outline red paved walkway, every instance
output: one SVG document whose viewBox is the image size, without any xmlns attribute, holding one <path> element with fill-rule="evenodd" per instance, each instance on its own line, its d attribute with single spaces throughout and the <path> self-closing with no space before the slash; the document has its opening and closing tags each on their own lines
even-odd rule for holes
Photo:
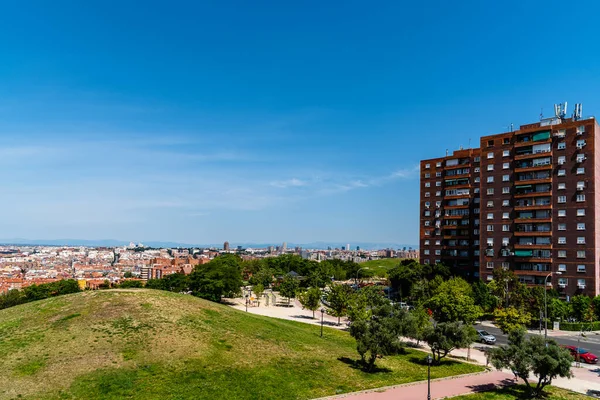
<svg viewBox="0 0 600 400">
<path fill-rule="evenodd" d="M 459 378 L 440 380 L 431 382 L 431 399 L 441 399 L 450 396 L 454 396 L 493 389 L 497 385 L 510 385 L 514 384 L 512 375 L 499 371 L 486 373 Z M 372 392 L 342 395 L 334 398 L 346 398 L 350 400 L 423 400 L 427 399 L 427 382 L 417 384 L 397 387 L 389 389 L 384 392 Z"/>
</svg>

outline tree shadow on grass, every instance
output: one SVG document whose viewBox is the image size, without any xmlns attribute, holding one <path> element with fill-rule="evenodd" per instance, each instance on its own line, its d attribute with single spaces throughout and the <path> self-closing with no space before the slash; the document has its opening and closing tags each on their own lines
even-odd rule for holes
<svg viewBox="0 0 600 400">
<path fill-rule="evenodd" d="M 519 399 L 528 399 L 530 398 L 527 393 L 527 387 L 524 385 L 514 385 L 514 381 L 510 379 L 506 379 L 501 382 L 502 387 L 490 388 L 485 388 L 491 384 L 485 385 L 475 385 L 470 387 L 475 391 L 481 392 L 486 391 L 492 391 L 497 394 L 506 396 L 510 396 L 510 398 Z M 547 398 L 549 394 L 548 392 L 544 392 L 541 398 Z"/>
<path fill-rule="evenodd" d="M 380 368 L 375 365 L 371 371 L 366 369 L 367 366 L 359 359 L 353 359 L 346 357 L 339 357 L 338 360 L 350 366 L 350 368 L 356 369 L 368 373 L 390 373 L 393 371 L 388 368 Z"/>
<path fill-rule="evenodd" d="M 237 303 L 232 300 L 224 298 L 221 298 L 221 304 L 227 305 L 230 306 L 234 306 L 240 304 L 238 303 Z"/>
<path fill-rule="evenodd" d="M 460 362 L 455 360 L 449 359 L 442 359 L 439 364 L 437 363 L 431 363 L 432 367 L 439 366 L 451 366 L 461 364 Z M 412 356 L 408 358 L 408 361 L 414 364 L 420 365 L 423 366 L 427 366 L 427 361 L 425 357 L 413 356 Z"/>
<path fill-rule="evenodd" d="M 467 385 L 471 390 L 475 392 L 481 392 L 490 391 L 498 389 L 498 390 L 507 389 L 510 387 L 516 385 L 513 379 L 506 378 L 499 382 L 498 384 L 494 383 L 488 383 L 476 385 Z"/>
</svg>

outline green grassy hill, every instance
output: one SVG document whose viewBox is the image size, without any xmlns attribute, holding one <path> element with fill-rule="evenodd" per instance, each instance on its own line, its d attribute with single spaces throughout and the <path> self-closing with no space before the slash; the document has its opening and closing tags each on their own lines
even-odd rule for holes
<svg viewBox="0 0 600 400">
<path fill-rule="evenodd" d="M 0 311 L 0 398 L 55 399 L 284 399 L 311 398 L 417 380 L 426 379 L 426 368 L 419 363 L 424 354 L 413 350 L 403 356 L 388 357 L 378 361 L 378 366 L 388 371 L 370 374 L 355 368 L 351 361 L 357 358 L 354 341 L 347 333 L 327 328 L 324 338 L 319 338 L 319 326 L 252 315 L 190 296 L 143 289 L 129 289 L 78 293 L 30 303 Z M 478 371 L 479 367 L 450 361 L 432 370 L 433 377 Z"/>
<path fill-rule="evenodd" d="M 396 266 L 400 263 L 401 259 L 397 258 L 383 258 L 385 259 L 374 260 L 370 260 L 359 264 L 361 268 L 369 268 L 361 271 L 359 276 L 364 277 L 384 277 L 387 275 L 387 271 Z"/>
</svg>

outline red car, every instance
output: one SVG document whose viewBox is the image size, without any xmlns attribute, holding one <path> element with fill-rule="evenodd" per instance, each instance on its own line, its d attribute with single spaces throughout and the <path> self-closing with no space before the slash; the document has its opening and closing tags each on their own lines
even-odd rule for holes
<svg viewBox="0 0 600 400">
<path fill-rule="evenodd" d="M 577 361 L 577 357 L 579 354 L 579 360 L 589 364 L 596 364 L 598 361 L 598 357 L 584 348 L 579 348 L 575 346 L 562 346 L 570 351 L 573 358 Z"/>
</svg>

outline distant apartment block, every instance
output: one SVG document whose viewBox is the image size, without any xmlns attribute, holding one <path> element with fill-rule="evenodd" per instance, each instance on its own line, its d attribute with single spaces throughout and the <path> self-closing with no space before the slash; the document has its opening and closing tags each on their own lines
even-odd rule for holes
<svg viewBox="0 0 600 400">
<path fill-rule="evenodd" d="M 421 161 L 420 216 L 420 259 L 422 263 L 444 263 L 468 279 L 480 278 L 485 281 L 491 280 L 494 268 L 512 269 L 522 282 L 529 285 L 548 285 L 558 290 L 562 297 L 570 297 L 577 294 L 599 295 L 600 228 L 600 154 L 595 145 L 600 133 L 596 118 L 581 119 L 580 110 L 570 118 L 565 118 L 562 106 L 558 106 L 556 116 L 539 122 L 521 126 L 518 130 L 480 138 L 480 148 L 455 151 L 452 155 Z"/>
</svg>

